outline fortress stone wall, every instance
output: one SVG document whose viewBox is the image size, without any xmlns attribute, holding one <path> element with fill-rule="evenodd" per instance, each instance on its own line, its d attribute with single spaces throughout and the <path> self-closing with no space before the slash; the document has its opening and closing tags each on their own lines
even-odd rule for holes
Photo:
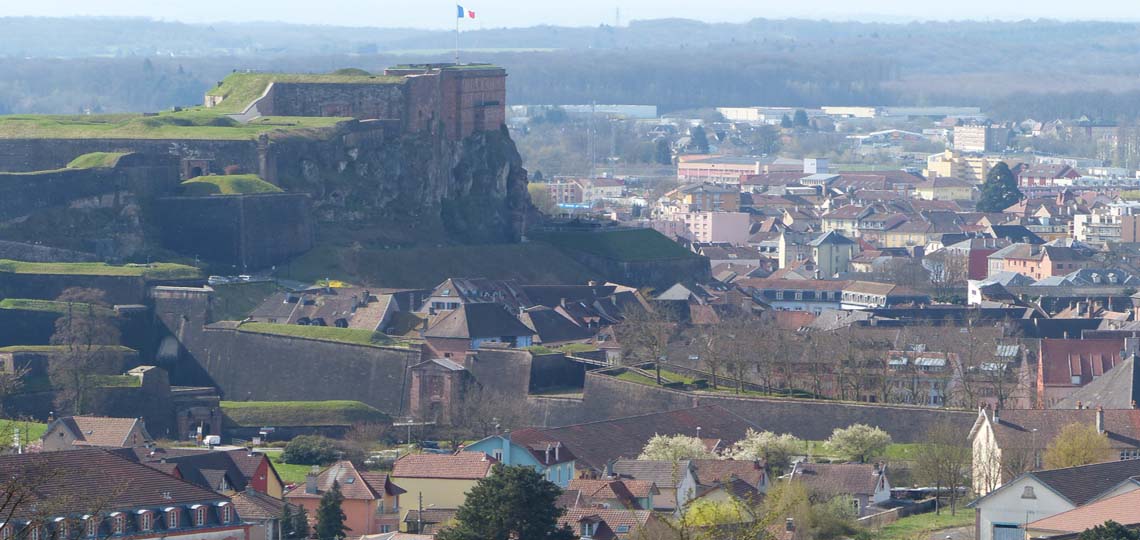
<svg viewBox="0 0 1140 540">
<path fill-rule="evenodd" d="M 238 331 L 236 323 L 219 323 L 203 327 L 209 310 L 211 291 L 207 288 L 173 288 L 159 287 L 152 291 L 156 321 L 164 332 L 167 345 L 161 348 L 161 362 L 170 366 L 175 384 L 216 386 L 225 400 L 359 400 L 392 415 L 399 415 L 404 411 L 411 366 L 419 362 L 419 350 L 393 347 L 376 347 Z"/>
<path fill-rule="evenodd" d="M 160 199 L 157 204 L 156 218 L 161 231 L 162 245 L 170 249 L 207 260 L 233 265 L 242 270 L 262 268 L 277 264 L 312 249 L 314 238 L 309 195 L 304 193 L 270 193 L 217 197 L 169 197 Z"/>
<path fill-rule="evenodd" d="M 792 434 L 805 440 L 826 440 L 835 429 L 859 423 L 880 427 L 891 435 L 895 443 L 921 443 L 927 429 L 938 421 L 947 420 L 966 432 L 975 420 L 976 413 L 968 411 L 803 399 L 753 398 L 690 393 L 645 385 L 595 373 L 587 373 L 581 408 L 562 406 L 547 409 L 566 416 L 559 418 L 546 418 L 547 425 L 562 425 L 686 408 L 703 405 L 717 405 L 734 412 L 769 431 Z M 536 407 L 536 412 L 542 412 L 542 407 Z"/>
</svg>

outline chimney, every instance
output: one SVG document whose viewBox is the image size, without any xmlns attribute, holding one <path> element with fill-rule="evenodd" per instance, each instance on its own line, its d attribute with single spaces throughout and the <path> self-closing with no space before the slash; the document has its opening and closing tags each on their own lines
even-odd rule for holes
<svg viewBox="0 0 1140 540">
<path fill-rule="evenodd" d="M 306 476 L 306 481 L 305 494 L 317 494 L 318 492 L 317 480 L 319 472 L 318 466 L 314 465 Z"/>
<path fill-rule="evenodd" d="M 1099 433 L 1106 433 L 1104 422 L 1104 410 L 1103 406 L 1098 406 L 1096 412 L 1096 428 Z"/>
</svg>

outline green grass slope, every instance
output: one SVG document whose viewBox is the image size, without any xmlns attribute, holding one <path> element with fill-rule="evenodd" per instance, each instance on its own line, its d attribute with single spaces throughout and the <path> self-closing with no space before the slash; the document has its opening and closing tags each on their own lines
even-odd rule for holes
<svg viewBox="0 0 1140 540">
<path fill-rule="evenodd" d="M 233 195 L 267 193 L 278 193 L 283 192 L 280 188 L 262 179 L 254 174 L 241 174 L 239 175 L 212 175 L 196 177 L 182 182 L 183 189 L 185 195 L 194 196 L 221 195 Z"/>
<path fill-rule="evenodd" d="M 77 157 L 67 164 L 67 168 L 78 169 L 101 168 L 108 168 L 115 167 L 118 162 L 127 153 L 115 152 L 95 152 L 84 154 Z"/>
<path fill-rule="evenodd" d="M 629 262 L 688 258 L 697 257 L 693 253 L 653 229 L 623 229 L 600 232 L 574 231 L 560 232 L 546 232 L 531 234 L 534 239 L 547 242 L 556 247 L 574 252 L 582 252 L 610 259 Z"/>
<path fill-rule="evenodd" d="M 390 417 L 381 411 L 359 401 L 335 400 L 331 401 L 282 401 L 278 402 L 260 401 L 239 402 L 235 401 L 220 401 L 226 424 L 245 427 L 280 426 L 299 426 L 352 425 L 358 423 L 381 423 L 390 421 Z"/>
<path fill-rule="evenodd" d="M 239 331 L 310 339 L 368 346 L 399 346 L 396 342 L 382 333 L 362 329 L 342 328 L 331 326 L 306 326 L 300 325 L 248 322 L 242 324 L 238 327 Z"/>
<path fill-rule="evenodd" d="M 252 140 L 264 133 L 286 132 L 314 128 L 330 128 L 349 119 L 326 117 L 261 117 L 242 125 L 218 111 L 206 109 L 192 109 L 175 112 L 165 112 L 152 115 L 134 114 L 90 115 L 0 115 L 0 139 L 52 139 L 56 138 L 75 139 L 103 138 L 108 139 L 178 139 L 201 140 Z"/>
<path fill-rule="evenodd" d="M 23 274 L 80 275 L 143 277 L 149 279 L 193 279 L 201 276 L 200 270 L 192 266 L 170 263 L 131 264 L 123 265 L 111 265 L 104 263 L 46 263 L 19 261 L 0 259 L 0 272 Z"/>
<path fill-rule="evenodd" d="M 282 277 L 304 281 L 314 281 L 326 278 L 343 279 L 372 286 L 417 288 L 434 286 L 450 277 L 480 276 L 495 279 L 515 279 L 528 284 L 582 284 L 591 279 L 597 279 L 597 274 L 548 244 L 533 243 L 466 246 L 424 247 L 384 250 L 355 249 L 321 246 L 279 268 Z"/>
</svg>

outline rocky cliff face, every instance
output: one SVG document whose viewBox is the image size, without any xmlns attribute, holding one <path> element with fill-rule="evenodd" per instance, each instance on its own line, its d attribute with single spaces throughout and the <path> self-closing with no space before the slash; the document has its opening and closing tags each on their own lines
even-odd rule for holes
<svg viewBox="0 0 1140 540">
<path fill-rule="evenodd" d="M 508 131 L 478 132 L 460 141 L 450 141 L 441 136 L 424 133 L 402 134 L 362 124 L 325 140 L 293 137 L 270 141 L 270 166 L 283 189 L 313 193 L 316 219 L 326 226 L 378 233 L 381 237 L 398 240 L 403 235 L 421 240 L 427 238 L 468 243 L 516 242 L 521 234 L 524 217 L 531 206 L 527 189 L 527 174 Z"/>
</svg>

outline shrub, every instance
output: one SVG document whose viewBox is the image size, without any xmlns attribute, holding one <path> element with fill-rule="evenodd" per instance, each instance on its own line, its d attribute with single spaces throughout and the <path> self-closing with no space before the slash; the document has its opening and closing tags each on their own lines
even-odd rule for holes
<svg viewBox="0 0 1140 540">
<path fill-rule="evenodd" d="M 282 456 L 282 461 L 289 464 L 312 465 L 324 465 L 337 460 L 341 457 L 342 451 L 334 441 L 324 437 L 313 435 L 303 435 L 292 439 L 286 446 Z"/>
</svg>

